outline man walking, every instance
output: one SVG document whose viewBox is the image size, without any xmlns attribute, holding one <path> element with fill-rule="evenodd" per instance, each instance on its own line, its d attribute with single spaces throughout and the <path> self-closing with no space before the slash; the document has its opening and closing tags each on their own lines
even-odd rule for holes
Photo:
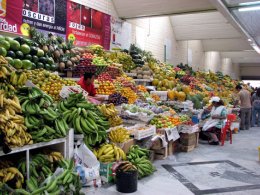
<svg viewBox="0 0 260 195">
<path fill-rule="evenodd" d="M 236 89 L 238 92 L 238 100 L 240 104 L 240 115 L 241 121 L 240 126 L 240 130 L 249 130 L 249 129 L 251 125 L 251 107 L 251 95 L 249 91 L 245 89 L 243 89 L 241 85 L 237 85 L 236 88 Z"/>
</svg>

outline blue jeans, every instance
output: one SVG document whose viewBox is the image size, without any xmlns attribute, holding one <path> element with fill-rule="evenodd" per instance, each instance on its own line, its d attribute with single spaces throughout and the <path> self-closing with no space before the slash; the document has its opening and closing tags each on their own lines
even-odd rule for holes
<svg viewBox="0 0 260 195">
<path fill-rule="evenodd" d="M 252 111 L 252 126 L 255 126 L 256 124 L 256 117 L 258 117 L 258 126 L 260 126 L 260 106 L 253 106 Z"/>
</svg>

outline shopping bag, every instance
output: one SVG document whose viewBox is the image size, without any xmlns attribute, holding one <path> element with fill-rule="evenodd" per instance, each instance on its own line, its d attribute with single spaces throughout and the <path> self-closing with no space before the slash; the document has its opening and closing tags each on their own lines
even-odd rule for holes
<svg viewBox="0 0 260 195">
<path fill-rule="evenodd" d="M 99 175 L 100 164 L 96 157 L 93 153 L 84 143 L 80 143 L 80 146 L 75 148 L 74 155 L 75 168 L 77 173 L 79 174 L 81 183 L 82 183 L 82 186 L 91 186 L 100 182 L 94 182 L 100 180 L 100 173 Z M 96 187 L 100 187 L 98 186 L 93 186 Z"/>
</svg>

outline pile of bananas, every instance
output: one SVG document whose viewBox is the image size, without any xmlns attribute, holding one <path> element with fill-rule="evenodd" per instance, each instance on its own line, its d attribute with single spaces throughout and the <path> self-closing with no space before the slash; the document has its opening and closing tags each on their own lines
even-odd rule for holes
<svg viewBox="0 0 260 195">
<path fill-rule="evenodd" d="M 0 78 L 5 79 L 6 79 L 10 76 L 11 72 L 11 70 L 8 66 L 8 62 L 1 54 L 0 56 Z"/>
<path fill-rule="evenodd" d="M 117 115 L 118 116 L 111 117 L 113 118 L 108 118 L 109 123 L 111 127 L 115 127 L 120 125 L 124 122 L 123 121 L 121 117 Z"/>
<path fill-rule="evenodd" d="M 115 104 L 109 103 L 111 104 L 102 104 L 98 106 L 98 108 L 105 116 L 109 118 L 109 117 L 113 117 L 117 115 L 118 113 L 114 105 Z"/>
<path fill-rule="evenodd" d="M 22 186 L 23 182 L 24 184 L 24 178 L 22 174 L 17 168 L 13 167 L 10 167 L 6 168 L 0 169 L 0 183 L 6 183 L 10 185 L 10 184 L 14 183 L 16 185 L 14 186 L 10 186 L 15 188 L 18 189 L 22 188 Z"/>
<path fill-rule="evenodd" d="M 69 127 L 62 114 L 57 111 L 55 107 L 52 107 L 53 102 L 52 98 L 48 95 L 43 93 L 42 91 L 35 87 L 24 87 L 18 90 L 18 96 L 22 105 L 22 111 L 25 115 L 25 124 L 28 129 L 30 134 L 32 135 L 32 139 L 36 142 L 47 142 L 57 138 L 66 137 Z"/>
<path fill-rule="evenodd" d="M 115 107 L 114 104 L 110 103 L 111 104 L 102 104 L 98 106 L 98 108 L 103 114 L 105 116 L 108 118 L 110 126 L 113 127 L 121 125 L 123 122 L 120 116 L 118 116 L 118 112 Z"/>
<path fill-rule="evenodd" d="M 128 153 L 127 154 L 127 159 L 131 161 L 132 160 L 138 158 L 142 158 L 142 157 L 146 158 L 150 157 L 149 156 L 150 151 L 147 149 L 142 148 L 137 145 L 132 145 L 130 148 Z"/>
<path fill-rule="evenodd" d="M 130 172 L 137 171 L 136 165 L 135 167 L 131 162 L 127 161 L 122 161 L 124 162 L 121 162 L 119 166 L 117 168 L 118 171 L 126 172 Z"/>
<path fill-rule="evenodd" d="M 60 161 L 64 158 L 62 154 L 61 153 L 56 151 L 53 151 L 48 154 L 48 158 L 51 163 L 55 162 L 59 162 Z"/>
<path fill-rule="evenodd" d="M 93 151 L 95 155 L 98 159 L 99 161 L 104 163 L 113 162 L 121 160 L 126 160 L 126 155 L 122 149 L 113 144 L 104 144 L 104 145 L 100 147 L 97 151 L 95 150 Z"/>
<path fill-rule="evenodd" d="M 110 138 L 111 142 L 116 143 L 123 143 L 128 140 L 130 139 L 130 134 L 128 130 L 126 128 L 122 127 L 116 127 L 116 128 L 110 131 L 109 134 L 109 140 Z"/>
<path fill-rule="evenodd" d="M 15 147 L 19 146 L 20 147 L 27 144 L 31 144 L 33 143 L 31 139 L 32 139 L 31 135 L 27 132 L 26 133 L 27 129 L 24 123 L 24 117 L 20 115 L 22 110 L 19 100 L 16 96 L 13 96 L 7 97 L 6 92 L 2 90 L 0 90 L 0 132 L 2 132 L 4 136 L 4 140 L 6 145 L 10 147 Z"/>
<path fill-rule="evenodd" d="M 151 174 L 155 171 L 155 169 L 151 162 L 151 161 L 148 160 L 149 152 L 149 150 L 145 149 L 142 148 L 137 145 L 132 145 L 134 146 L 131 146 L 127 155 L 127 159 L 134 165 L 137 167 L 138 173 L 138 177 L 141 178 L 147 176 Z"/>
<path fill-rule="evenodd" d="M 141 157 L 143 158 L 137 158 L 130 160 L 131 163 L 137 167 L 138 173 L 138 178 L 142 178 L 150 175 L 155 171 L 155 169 L 151 162 L 152 161 L 150 161 L 145 157 Z"/>
<path fill-rule="evenodd" d="M 17 87 L 21 87 L 24 86 L 25 82 L 27 81 L 27 77 L 25 72 L 23 72 L 13 71 L 12 73 L 11 71 L 10 78 L 10 82 L 13 86 Z"/>
<path fill-rule="evenodd" d="M 61 172 L 57 175 L 50 174 L 47 179 L 47 182 L 38 182 L 36 178 L 34 176 L 30 176 L 30 179 L 26 181 L 27 187 L 27 191 L 23 189 L 16 189 L 15 192 L 16 194 L 29 195 L 34 195 L 32 194 L 39 195 L 51 194 L 55 195 L 71 193 L 72 194 L 79 194 L 79 192 L 81 188 L 80 179 L 77 173 L 74 172 L 74 167 L 73 160 L 61 160 L 60 162 L 62 169 L 63 167 L 63 172 Z"/>
<path fill-rule="evenodd" d="M 109 128 L 109 123 L 106 118 L 97 108 L 96 106 L 86 101 L 83 95 L 81 94 L 72 94 L 65 100 L 60 102 L 57 107 L 63 112 L 64 119 L 73 127 L 76 133 L 80 134 L 84 134 L 84 140 L 85 144 L 89 146 L 90 148 L 102 143 L 106 140 L 107 136 L 106 130 Z"/>
</svg>

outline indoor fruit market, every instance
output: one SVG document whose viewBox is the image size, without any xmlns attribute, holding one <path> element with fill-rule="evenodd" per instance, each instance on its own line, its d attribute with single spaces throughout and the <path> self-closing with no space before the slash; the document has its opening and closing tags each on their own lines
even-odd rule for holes
<svg viewBox="0 0 260 195">
<path fill-rule="evenodd" d="M 235 195 L 260 195 L 260 189 L 260 5 L 260 1 L 254 0 L 98 0 L 0 0 L 0 195 L 118 195 L 122 194 L 145 195 L 202 195 L 206 194 Z"/>
</svg>

